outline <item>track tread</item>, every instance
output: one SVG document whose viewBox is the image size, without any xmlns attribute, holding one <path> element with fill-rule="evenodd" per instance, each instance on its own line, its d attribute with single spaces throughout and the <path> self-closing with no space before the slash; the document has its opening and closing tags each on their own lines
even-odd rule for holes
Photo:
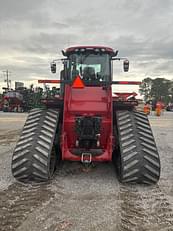
<svg viewBox="0 0 173 231">
<path fill-rule="evenodd" d="M 160 174 L 160 161 L 159 156 L 153 135 L 149 122 L 148 117 L 144 113 L 135 111 L 129 111 L 124 110 L 124 111 L 116 111 L 117 129 L 119 142 L 120 156 L 118 164 L 119 173 L 119 177 L 121 182 L 135 183 L 144 183 L 151 184 L 155 183 L 159 180 Z M 127 127 L 129 129 L 123 129 Z"/>
<path fill-rule="evenodd" d="M 45 181 L 52 177 L 52 173 L 50 170 L 50 158 L 55 136 L 56 131 L 59 118 L 59 111 L 51 109 L 43 110 L 45 109 L 33 109 L 29 114 L 22 131 L 21 137 L 20 137 L 13 154 L 12 161 L 12 172 L 14 177 L 20 181 L 28 182 L 33 181 Z"/>
</svg>

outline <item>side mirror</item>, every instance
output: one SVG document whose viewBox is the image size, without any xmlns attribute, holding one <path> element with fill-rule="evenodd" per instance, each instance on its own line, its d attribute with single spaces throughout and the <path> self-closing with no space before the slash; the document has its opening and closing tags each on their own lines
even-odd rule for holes
<svg viewBox="0 0 173 231">
<path fill-rule="evenodd" d="M 123 66 L 124 72 L 128 72 L 129 68 L 129 62 L 126 58 L 123 63 Z"/>
<path fill-rule="evenodd" d="M 52 73 L 56 73 L 56 64 L 57 63 L 53 62 L 51 64 L 51 71 Z"/>
</svg>

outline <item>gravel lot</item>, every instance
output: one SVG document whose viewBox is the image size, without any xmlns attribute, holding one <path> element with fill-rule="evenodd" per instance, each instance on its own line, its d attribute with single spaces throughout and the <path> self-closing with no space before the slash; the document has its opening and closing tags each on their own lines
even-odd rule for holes
<svg viewBox="0 0 173 231">
<path fill-rule="evenodd" d="M 112 164 L 105 163 L 93 165 L 90 169 L 87 170 L 79 163 L 64 162 L 56 172 L 54 179 L 50 182 L 45 184 L 24 185 L 16 182 L 12 176 L 10 168 L 13 149 L 18 138 L 22 127 L 25 121 L 27 114 L 5 113 L 0 112 L 0 117 L 0 231 L 16 230 L 19 231 L 42 231 L 46 230 L 51 231 L 100 231 L 104 230 L 121 231 L 129 231 L 133 230 L 138 231 L 153 231 L 158 230 L 169 231 L 173 230 L 173 112 L 165 112 L 160 118 L 153 115 L 149 116 L 152 127 L 160 155 L 162 168 L 161 178 L 158 184 L 154 186 L 136 185 L 123 185 L 119 183 Z"/>
</svg>

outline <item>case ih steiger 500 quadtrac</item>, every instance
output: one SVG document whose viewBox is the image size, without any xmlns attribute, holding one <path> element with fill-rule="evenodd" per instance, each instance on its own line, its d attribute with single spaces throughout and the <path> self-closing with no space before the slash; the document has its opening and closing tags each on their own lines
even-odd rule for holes
<svg viewBox="0 0 173 231">
<path fill-rule="evenodd" d="M 112 66 L 113 60 L 122 60 L 117 57 L 118 52 L 108 47 L 98 46 L 79 46 L 77 47 L 71 47 L 61 53 L 66 57 L 62 59 L 63 65 L 63 69 L 60 74 L 60 80 L 44 80 L 38 82 L 47 83 L 60 83 L 60 95 L 50 99 L 43 99 L 46 109 L 37 109 L 31 110 L 25 123 L 22 133 L 14 151 L 12 162 L 12 172 L 15 178 L 20 181 L 26 182 L 37 181 L 46 181 L 52 177 L 56 166 L 57 160 L 79 161 L 83 163 L 113 161 L 117 168 L 118 176 L 121 182 L 154 184 L 159 180 L 160 172 L 160 162 L 158 153 L 154 139 L 147 116 L 143 113 L 135 110 L 136 103 L 135 94 L 116 94 L 112 97 L 112 84 L 139 84 L 139 82 L 130 81 L 125 82 L 112 80 Z M 124 59 L 124 71 L 128 71 L 129 63 L 127 59 Z M 51 65 L 51 72 L 56 73 L 56 60 Z"/>
</svg>

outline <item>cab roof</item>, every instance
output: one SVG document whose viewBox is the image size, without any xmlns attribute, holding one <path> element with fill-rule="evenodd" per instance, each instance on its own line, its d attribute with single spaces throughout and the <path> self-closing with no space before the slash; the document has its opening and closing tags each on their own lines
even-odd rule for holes
<svg viewBox="0 0 173 231">
<path fill-rule="evenodd" d="M 112 56 L 116 56 L 118 52 L 119 51 L 114 51 L 112 48 L 104 46 L 73 46 L 68 48 L 62 53 L 66 56 L 70 55 L 72 53 L 80 52 L 93 51 L 107 53 L 111 55 Z"/>
</svg>

